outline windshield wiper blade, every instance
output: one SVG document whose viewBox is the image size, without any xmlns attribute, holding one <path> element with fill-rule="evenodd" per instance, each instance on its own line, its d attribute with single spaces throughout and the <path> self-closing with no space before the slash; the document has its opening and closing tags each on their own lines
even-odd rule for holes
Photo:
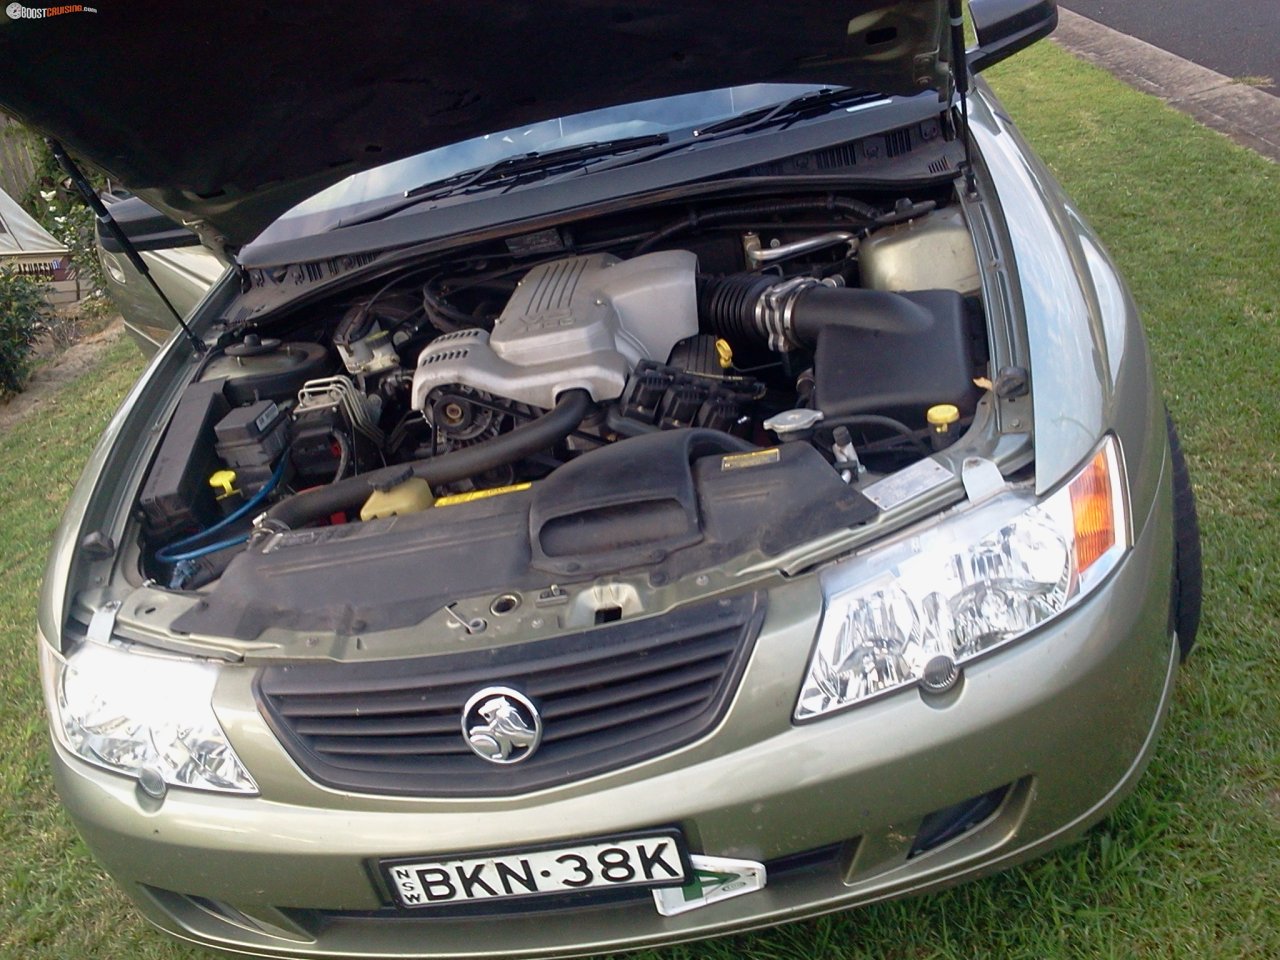
<svg viewBox="0 0 1280 960">
<path fill-rule="evenodd" d="M 339 220 L 329 229 L 335 229 L 376 221 L 422 203 L 468 192 L 515 186 L 535 175 L 537 179 L 581 168 L 600 158 L 616 156 L 667 144 L 669 138 L 664 133 L 604 141 L 599 141 L 570 146 L 550 151 L 528 153 L 506 158 L 409 189 L 398 199 L 383 206 L 350 219 Z"/>
<path fill-rule="evenodd" d="M 885 101 L 882 94 L 856 91 L 849 88 L 838 88 L 812 92 L 780 103 L 753 109 L 730 117 L 694 131 L 692 135 L 678 140 L 666 146 L 645 151 L 637 156 L 622 157 L 603 163 L 596 168 L 597 172 L 621 168 L 678 152 L 722 139 L 756 132 L 778 126 L 783 126 L 824 115 L 837 109 Z"/>
<path fill-rule="evenodd" d="M 405 192 L 405 198 L 419 198 L 435 193 L 438 189 L 447 187 L 451 193 L 476 185 L 491 183 L 530 172 L 549 172 L 556 167 L 565 166 L 575 167 L 596 158 L 616 155 L 667 143 L 668 137 L 663 133 L 606 141 L 599 141 L 570 146 L 551 151 L 530 153 L 506 158 L 485 166 L 439 181 L 422 185 Z M 452 181 L 459 179 L 464 181 L 453 185 Z"/>
<path fill-rule="evenodd" d="M 744 112 L 699 129 L 695 143 L 729 133 L 740 134 L 753 132 L 775 126 L 785 125 L 826 114 L 838 108 L 884 99 L 883 95 L 849 88 L 835 88 L 806 93 L 786 101 Z"/>
</svg>

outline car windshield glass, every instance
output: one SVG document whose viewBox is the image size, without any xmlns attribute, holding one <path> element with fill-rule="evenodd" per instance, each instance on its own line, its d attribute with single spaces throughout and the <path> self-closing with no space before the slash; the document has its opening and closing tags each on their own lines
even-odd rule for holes
<svg viewBox="0 0 1280 960">
<path fill-rule="evenodd" d="M 533 152 L 541 153 L 579 144 L 691 129 L 787 99 L 816 88 L 798 84 L 754 84 L 611 107 L 562 118 L 556 118 L 448 145 L 356 174 L 312 196 L 285 213 L 259 237 L 257 243 L 289 240 L 331 227 L 337 220 L 358 217 L 361 210 L 395 197 L 420 184 L 437 181 L 462 171 Z"/>
</svg>

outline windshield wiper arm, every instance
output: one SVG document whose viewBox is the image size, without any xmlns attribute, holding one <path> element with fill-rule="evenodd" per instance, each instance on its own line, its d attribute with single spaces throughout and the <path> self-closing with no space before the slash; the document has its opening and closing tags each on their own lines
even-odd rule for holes
<svg viewBox="0 0 1280 960">
<path fill-rule="evenodd" d="M 730 117 L 694 131 L 693 135 L 678 140 L 666 146 L 646 151 L 635 157 L 623 157 L 600 164 L 596 172 L 625 167 L 637 162 L 646 161 L 724 138 L 757 132 L 779 125 L 786 125 L 824 115 L 838 108 L 885 100 L 881 94 L 855 91 L 849 88 L 823 90 L 802 95 L 780 103 L 753 109 Z"/>
<path fill-rule="evenodd" d="M 490 183 L 531 172 L 548 172 L 559 165 L 575 167 L 598 157 L 612 156 L 667 143 L 668 138 L 664 133 L 606 141 L 600 141 L 566 147 L 551 151 L 530 153 L 506 158 L 476 169 L 439 181 L 422 185 L 405 192 L 405 198 L 421 198 L 438 192 L 440 188 L 447 188 L 450 193 L 458 192 L 471 186 Z"/>
<path fill-rule="evenodd" d="M 750 110 L 702 128 L 698 132 L 696 142 L 705 142 L 706 139 L 729 133 L 737 134 L 755 132 L 772 126 L 785 125 L 825 114 L 841 107 L 883 99 L 883 95 L 847 88 L 836 88 L 807 93 L 773 105 Z"/>
<path fill-rule="evenodd" d="M 581 168 L 599 158 L 610 157 L 667 144 L 668 138 L 664 133 L 612 140 L 592 142 L 544 152 L 533 152 L 506 158 L 409 189 L 399 199 L 351 219 L 340 220 L 329 229 L 336 229 L 380 220 L 418 204 L 474 190 L 514 186 L 536 173 L 540 179 L 553 174 Z"/>
</svg>

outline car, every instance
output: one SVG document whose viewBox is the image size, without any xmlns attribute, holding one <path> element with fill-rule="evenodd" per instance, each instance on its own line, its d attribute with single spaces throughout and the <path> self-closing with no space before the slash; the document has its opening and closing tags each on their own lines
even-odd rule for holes
<svg viewBox="0 0 1280 960">
<path fill-rule="evenodd" d="M 140 201 L 101 222 L 129 264 L 194 237 L 228 266 L 162 344 L 96 446 L 55 537 L 38 609 L 38 645 L 57 793 L 89 848 L 147 919 L 182 941 L 254 957 L 572 957 L 717 936 L 936 889 L 1006 868 L 1076 838 L 1130 791 L 1150 757 L 1199 617 L 1201 571 L 1193 492 L 1132 299 L 1101 243 L 977 74 L 1053 30 L 1053 0 L 971 0 L 975 45 L 966 50 L 959 3 L 928 0 L 713 4 L 679 3 L 416 4 L 392 10 L 230 0 L 214 16 L 145 2 L 0 29 L 0 55 L 78 81 L 50 88 L 24 69 L 0 79 L 0 106 L 131 188 Z"/>
<path fill-rule="evenodd" d="M 229 267 L 215 252 L 200 244 L 199 237 L 139 198 L 118 189 L 98 195 L 116 223 L 122 227 L 146 269 L 146 276 L 132 263 L 121 244 L 99 220 L 96 224 L 96 248 L 106 292 L 121 314 L 125 331 L 145 355 L 153 355 L 176 329 L 175 317 L 159 294 L 169 301 L 179 315 L 187 316 Z M 157 284 L 160 294 L 148 283 L 147 274 Z"/>
</svg>

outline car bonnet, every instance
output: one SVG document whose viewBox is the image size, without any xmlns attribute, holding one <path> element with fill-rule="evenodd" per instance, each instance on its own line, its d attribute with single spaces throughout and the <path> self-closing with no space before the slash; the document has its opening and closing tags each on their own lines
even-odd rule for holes
<svg viewBox="0 0 1280 960">
<path fill-rule="evenodd" d="M 729 11 L 720 0 L 644 0 L 623 4 L 595 0 L 483 3 L 429 2 L 370 6 L 324 0 L 172 4 L 142 0 L 58 5 L 8 3 L 0 17 L 0 107 L 110 173 L 157 207 L 199 228 L 207 240 L 240 247 L 296 203 L 353 173 L 454 142 L 536 121 L 618 104 L 757 82 L 788 82 L 843 86 L 890 96 L 931 90 L 950 96 L 946 0 L 792 0 L 788 3 L 738 0 Z"/>
</svg>

